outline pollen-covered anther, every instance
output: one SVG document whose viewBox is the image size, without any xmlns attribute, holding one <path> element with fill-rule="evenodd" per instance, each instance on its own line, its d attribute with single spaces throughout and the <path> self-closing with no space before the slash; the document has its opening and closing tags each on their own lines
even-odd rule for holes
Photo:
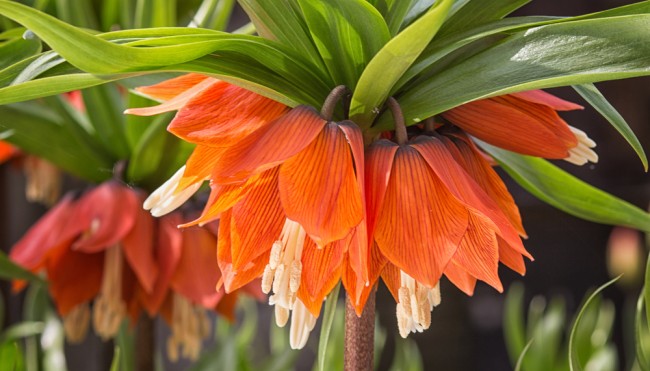
<svg viewBox="0 0 650 371">
<path fill-rule="evenodd" d="M 406 273 L 401 272 L 401 286 L 398 292 L 398 300 L 396 312 L 399 331 L 401 336 L 405 338 L 412 332 L 421 332 L 430 327 L 431 321 L 431 312 L 434 306 L 438 305 L 440 302 L 439 285 L 438 284 L 433 288 L 429 288 L 417 282 Z"/>
<path fill-rule="evenodd" d="M 87 302 L 76 306 L 63 317 L 63 324 L 66 340 L 72 343 L 79 343 L 83 341 L 87 334 L 90 322 L 90 309 Z"/>
<path fill-rule="evenodd" d="M 200 354 L 202 341 L 209 336 L 211 329 L 211 324 L 204 308 L 193 304 L 179 294 L 173 294 L 171 334 L 167 341 L 167 349 L 170 360 L 177 361 L 180 356 L 192 360 L 196 360 Z"/>
<path fill-rule="evenodd" d="M 569 157 L 565 158 L 565 160 L 576 165 L 583 165 L 589 162 L 596 163 L 598 162 L 598 155 L 591 149 L 596 147 L 596 143 L 583 131 L 571 126 L 568 126 L 573 133 L 578 141 L 577 145 L 569 150 Z"/>
<path fill-rule="evenodd" d="M 269 305 L 276 305 L 276 323 L 280 326 L 284 326 L 287 322 L 289 315 L 289 311 L 293 309 L 300 283 L 302 269 L 301 256 L 306 237 L 306 233 L 300 224 L 287 218 L 279 240 L 273 243 L 270 255 L 269 262 L 265 268 L 262 280 L 262 288 L 263 292 L 268 293 L 273 292 L 269 299 Z"/>
<path fill-rule="evenodd" d="M 126 313 L 126 305 L 123 300 L 122 295 L 122 285 L 123 259 L 121 246 L 115 245 L 106 250 L 104 260 L 104 267 L 101 288 L 93 308 L 93 324 L 95 331 L 103 340 L 107 340 L 115 336 Z"/>
</svg>

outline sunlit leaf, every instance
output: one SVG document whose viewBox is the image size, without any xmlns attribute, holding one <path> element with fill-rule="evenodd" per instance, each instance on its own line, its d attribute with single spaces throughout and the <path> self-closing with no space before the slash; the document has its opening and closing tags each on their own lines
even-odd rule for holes
<svg viewBox="0 0 650 371">
<path fill-rule="evenodd" d="M 451 6 L 452 0 L 439 1 L 424 15 L 389 41 L 370 61 L 362 73 L 360 77 L 351 100 L 350 113 L 351 119 L 362 127 L 369 127 L 391 92 L 395 84 L 416 59 L 433 38 L 446 17 Z"/>
<path fill-rule="evenodd" d="M 626 202 L 592 186 L 578 179 L 548 162 L 539 158 L 521 155 L 492 146 L 480 141 L 481 146 L 492 156 L 493 156 L 510 176 L 529 192 L 548 204 L 577 217 L 591 221 L 605 224 L 626 226 L 650 232 L 650 214 Z"/>
<path fill-rule="evenodd" d="M 622 135 L 635 151 L 641 160 L 646 171 L 648 170 L 648 161 L 645 153 L 638 139 L 623 117 L 619 113 L 607 100 L 593 84 L 574 85 L 575 90 L 593 107 L 605 118 L 609 121 L 616 130 Z"/>
<path fill-rule="evenodd" d="M 318 370 L 323 371 L 328 369 L 325 367 L 328 356 L 329 339 L 337 306 L 340 287 L 340 282 L 330 293 L 327 299 L 322 317 L 322 321 L 318 349 L 317 362 Z"/>
<path fill-rule="evenodd" d="M 335 85 L 346 85 L 349 89 L 353 90 L 365 66 L 390 38 L 390 33 L 384 20 L 376 9 L 364 0 L 342 0 L 320 1 L 298 0 L 313 39 Z"/>
<path fill-rule="evenodd" d="M 493 0 L 486 2 L 483 0 L 471 0 L 466 2 L 463 6 L 448 19 L 441 30 L 441 34 L 449 34 L 469 28 L 473 28 L 479 25 L 500 19 L 526 4 L 532 0 Z"/>
</svg>

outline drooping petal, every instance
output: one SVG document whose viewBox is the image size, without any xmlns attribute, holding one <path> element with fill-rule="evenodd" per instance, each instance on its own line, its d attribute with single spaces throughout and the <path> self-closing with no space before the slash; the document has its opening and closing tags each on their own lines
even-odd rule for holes
<svg viewBox="0 0 650 371">
<path fill-rule="evenodd" d="M 219 230 L 217 250 L 217 257 L 219 268 L 222 273 L 222 280 L 220 281 L 224 286 L 226 293 L 230 293 L 244 286 L 262 275 L 265 267 L 269 260 L 270 252 L 270 244 L 268 247 L 264 246 L 259 256 L 242 267 L 236 270 L 233 269 L 233 259 L 231 237 L 231 219 L 232 210 L 226 210 L 222 214 L 219 222 L 220 226 Z"/>
<path fill-rule="evenodd" d="M 391 174 L 395 155 L 399 147 L 398 145 L 388 140 L 383 139 L 375 142 L 368 148 L 366 159 L 366 178 L 365 182 L 366 186 L 367 220 L 366 222 L 370 238 L 369 243 L 372 243 L 376 220 L 381 209 Z"/>
<path fill-rule="evenodd" d="M 367 208 L 365 186 L 365 178 L 366 174 L 365 167 L 365 155 L 363 139 L 363 134 L 357 125 L 349 121 L 344 121 L 339 123 L 339 127 L 345 135 L 346 139 L 350 146 L 353 157 L 358 188 L 361 192 L 363 220 L 352 230 L 351 242 L 348 250 L 350 265 L 364 282 L 369 282 L 368 264 L 369 236 L 366 222 L 367 216 Z"/>
<path fill-rule="evenodd" d="M 0 140 L 0 164 L 3 163 L 13 156 L 17 153 L 17 148 L 6 142 Z"/>
<path fill-rule="evenodd" d="M 436 175 L 415 148 L 408 146 L 401 146 L 396 153 L 392 170 L 381 209 L 378 216 L 374 236 L 381 253 L 392 263 L 422 284 L 432 287 L 437 283 L 445 267 L 453 255 L 467 228 L 468 218 L 468 209 L 458 202 Z"/>
<path fill-rule="evenodd" d="M 96 296 L 100 289 L 104 264 L 103 253 L 88 254 L 71 250 L 66 244 L 57 247 L 50 255 L 46 263 L 49 286 L 49 290 L 57 307 L 58 311 L 61 316 L 65 316 L 68 312 L 78 305 L 87 302 Z"/>
<path fill-rule="evenodd" d="M 347 248 L 348 241 L 344 240 L 338 241 L 323 248 L 318 248 L 314 241 L 308 238 L 304 246 L 302 254 L 302 263 L 301 286 L 304 286 L 310 298 L 316 301 L 325 299 L 319 296 L 322 292 L 327 278 L 332 276 L 335 272 L 339 271 L 344 259 Z"/>
<path fill-rule="evenodd" d="M 218 81 L 208 88 L 201 91 L 184 104 L 168 127 L 169 131 L 189 142 L 218 147 L 228 147 L 240 140 L 252 132 L 266 125 L 287 112 L 288 108 L 281 103 L 272 100 L 245 89 L 222 81 Z"/>
<path fill-rule="evenodd" d="M 564 100 L 542 90 L 529 90 L 531 91 L 526 91 L 508 94 L 511 96 L 528 101 L 529 102 L 547 106 L 557 111 L 561 111 L 582 110 L 584 107 L 569 101 Z"/>
<path fill-rule="evenodd" d="M 164 101 L 170 100 L 176 96 L 181 94 L 207 79 L 213 79 L 205 75 L 194 73 L 188 73 L 172 79 L 165 80 L 155 85 L 138 87 L 135 90 L 150 97 Z"/>
<path fill-rule="evenodd" d="M 320 133 L 326 123 L 313 108 L 305 106 L 298 106 L 267 125 L 249 135 L 234 145 L 223 154 L 212 175 L 212 179 L 217 183 L 224 184 L 242 181 L 252 175 L 276 166 L 295 155 L 309 145 Z"/>
<path fill-rule="evenodd" d="M 25 234 L 13 247 L 9 255 L 12 261 L 27 269 L 34 270 L 42 265 L 48 251 L 62 242 L 66 240 L 70 240 L 77 234 L 81 232 L 81 228 L 66 231 L 65 225 L 73 226 L 68 221 L 73 213 L 74 203 L 72 195 L 66 195 L 58 204 L 49 211 L 25 233 Z"/>
<path fill-rule="evenodd" d="M 210 232 L 202 228 L 196 227 L 190 227 L 182 231 L 183 243 L 181 256 L 171 281 L 171 286 L 174 291 L 180 293 L 192 302 L 199 304 L 207 308 L 214 307 L 222 297 L 224 291 L 218 292 L 215 288 L 220 277 L 216 256 L 217 240 Z"/>
<path fill-rule="evenodd" d="M 140 202 L 135 192 L 114 181 L 109 181 L 85 194 L 78 202 L 74 218 L 76 222 L 83 226 L 85 234 L 72 245 L 73 249 L 88 253 L 100 251 L 121 241 L 128 232 L 133 228 L 139 208 Z"/>
<path fill-rule="evenodd" d="M 569 156 L 567 145 L 557 135 L 554 131 L 542 122 L 539 118 L 517 108 L 493 99 L 485 99 L 464 104 L 445 112 L 442 116 L 473 136 L 502 148 L 524 154 L 541 157 L 559 159 Z M 556 119 L 556 117 L 550 117 L 549 120 Z"/>
<path fill-rule="evenodd" d="M 462 291 L 469 296 L 473 295 L 477 280 L 477 279 L 468 273 L 452 259 L 445 269 L 444 273 L 447 278 L 457 287 Z"/>
<path fill-rule="evenodd" d="M 525 250 L 517 232 L 496 204 L 460 166 L 439 139 L 425 136 L 420 136 L 410 143 L 420 153 L 444 185 L 453 195 L 457 201 L 462 202 L 467 208 L 474 209 L 486 216 L 497 226 L 497 234 L 514 247 Z"/>
<path fill-rule="evenodd" d="M 171 280 L 180 259 L 182 248 L 182 233 L 176 226 L 182 222 L 180 214 L 176 213 L 172 213 L 159 219 L 156 243 L 156 257 L 158 269 L 158 275 L 151 294 L 143 293 L 142 301 L 144 307 L 149 315 L 153 316 L 158 312 L 163 304 L 168 293 Z"/>
<path fill-rule="evenodd" d="M 209 177 L 214 167 L 218 161 L 225 148 L 201 145 L 197 145 L 186 162 L 186 167 L 176 189 L 176 193 L 198 182 L 202 182 Z"/>
<path fill-rule="evenodd" d="M 178 110 L 184 107 L 193 97 L 202 92 L 213 88 L 218 83 L 217 79 L 207 78 L 188 89 L 173 97 L 161 104 L 156 106 L 135 108 L 130 108 L 125 110 L 125 114 L 131 114 L 141 116 L 151 116 L 167 112 Z"/>
<path fill-rule="evenodd" d="M 493 229 L 493 223 L 485 216 L 470 212 L 469 217 L 469 224 L 466 232 L 456 252 L 453 257 L 454 262 L 472 276 L 485 282 L 494 287 L 497 291 L 502 292 L 503 288 L 498 275 L 498 266 L 499 258 L 497 237 Z"/>
<path fill-rule="evenodd" d="M 143 289 L 148 293 L 152 293 L 158 273 L 158 270 L 155 257 L 154 244 L 154 221 L 151 215 L 142 209 L 138 209 L 134 226 L 128 234 L 122 239 L 122 248 L 126 259 Z"/>
<path fill-rule="evenodd" d="M 288 159 L 280 166 L 279 187 L 282 204 L 288 218 L 300 223 L 313 240 L 321 247 L 347 236 L 352 228 L 359 224 L 363 217 L 363 208 L 360 190 L 357 181 L 350 147 L 345 136 L 336 123 L 329 123 L 310 144 L 296 155 Z"/>
<path fill-rule="evenodd" d="M 341 274 L 343 270 L 343 266 L 341 263 L 330 275 L 322 278 L 321 289 L 312 296 L 308 291 L 306 287 L 300 286 L 297 295 L 298 299 L 302 302 L 310 313 L 315 317 L 319 316 L 325 298 L 334 288 L 341 278 Z M 296 315 L 295 309 L 293 315 Z"/>
<path fill-rule="evenodd" d="M 375 242 L 369 250 L 369 257 L 366 258 L 369 264 L 368 269 L 368 282 L 363 279 L 353 270 L 350 261 L 344 262 L 344 268 L 342 274 L 342 281 L 355 307 L 355 311 L 359 317 L 362 313 L 370 293 L 374 290 L 378 280 L 384 268 L 388 263 L 385 257 L 381 253 Z"/>
<path fill-rule="evenodd" d="M 467 138 L 453 140 L 446 138 L 441 138 L 456 160 L 464 169 L 499 207 L 508 219 L 508 220 L 521 236 L 527 236 L 523 227 L 519 210 L 507 188 L 499 176 L 485 158 L 469 143 Z"/>
<path fill-rule="evenodd" d="M 499 244 L 499 256 L 500 262 L 507 266 L 509 268 L 522 275 L 525 275 L 526 269 L 524 261 L 523 256 L 527 256 L 528 258 L 532 260 L 532 257 L 526 252 L 523 254 L 510 247 L 507 242 L 500 238 L 498 238 Z"/>
</svg>

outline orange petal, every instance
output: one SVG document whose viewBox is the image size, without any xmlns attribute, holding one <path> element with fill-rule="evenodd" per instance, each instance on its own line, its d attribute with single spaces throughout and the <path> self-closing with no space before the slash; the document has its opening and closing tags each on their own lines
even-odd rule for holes
<svg viewBox="0 0 650 371">
<path fill-rule="evenodd" d="M 361 315 L 362 312 L 369 295 L 374 288 L 384 268 L 387 264 L 387 260 L 381 254 L 375 243 L 369 250 L 369 256 L 366 260 L 369 262 L 368 271 L 369 275 L 367 281 L 361 278 L 352 268 L 350 262 L 344 263 L 345 267 L 342 275 L 343 283 L 349 296 L 352 300 L 357 315 Z"/>
<path fill-rule="evenodd" d="M 498 264 L 499 260 L 498 243 L 491 221 L 484 216 L 470 212 L 469 217 L 469 224 L 466 232 L 453 258 L 454 263 L 463 268 L 467 273 L 485 282 L 494 287 L 497 291 L 502 292 L 503 288 L 498 275 Z"/>
<path fill-rule="evenodd" d="M 532 257 L 526 252 L 523 254 L 510 247 L 507 242 L 500 238 L 498 238 L 499 244 L 499 258 L 500 262 L 515 271 L 522 275 L 525 275 L 526 269 L 523 257 L 524 255 L 532 260 Z"/>
<path fill-rule="evenodd" d="M 101 284 L 103 268 L 103 261 L 104 253 L 99 253 L 89 254 L 70 250 L 69 246 L 62 245 L 51 254 L 46 264 L 49 286 L 49 290 L 57 307 L 59 314 L 63 316 L 75 307 L 92 299 L 98 294 Z"/>
<path fill-rule="evenodd" d="M 508 94 L 511 96 L 533 103 L 547 106 L 557 111 L 561 111 L 582 110 L 584 107 L 569 101 L 564 100 L 542 90 L 533 90 L 529 91 Z"/>
<path fill-rule="evenodd" d="M 196 303 L 208 308 L 214 307 L 222 297 L 223 291 L 217 292 L 215 288 L 218 281 L 221 275 L 219 271 L 216 254 L 217 240 L 210 232 L 202 228 L 196 227 L 190 227 L 182 231 L 182 235 L 183 239 L 181 256 L 171 281 L 171 286 L 173 290 L 181 294 L 194 303 Z"/>
<path fill-rule="evenodd" d="M 197 145 L 186 162 L 186 167 L 182 177 L 176 189 L 177 193 L 198 182 L 202 182 L 209 177 L 214 167 L 219 160 L 221 154 L 224 152 L 225 148 L 213 147 L 202 145 Z"/>
<path fill-rule="evenodd" d="M 232 323 L 234 323 L 236 319 L 235 312 L 236 305 L 239 294 L 239 291 L 235 291 L 229 294 L 225 294 L 223 287 L 220 291 L 224 294 L 219 301 L 215 309 L 217 313 L 224 317 Z"/>
<path fill-rule="evenodd" d="M 261 276 L 268 261 L 270 256 L 270 246 L 262 246 L 261 253 L 258 257 L 236 270 L 233 269 L 233 258 L 231 236 L 232 210 L 227 210 L 221 214 L 217 250 L 217 258 L 219 267 L 222 273 L 222 278 L 224 287 L 227 293 L 229 293 L 249 283 L 253 280 Z"/>
<path fill-rule="evenodd" d="M 444 273 L 447 278 L 456 286 L 462 291 L 469 296 L 473 295 L 477 280 L 477 279 L 468 273 L 462 268 L 455 263 L 453 259 L 452 260 L 445 269 Z"/>
<path fill-rule="evenodd" d="M 376 220 L 381 209 L 390 177 L 394 159 L 399 146 L 388 140 L 383 139 L 375 142 L 368 148 L 366 160 L 367 164 L 366 178 L 365 185 L 366 183 L 367 222 L 366 222 L 370 238 L 368 243 L 372 243 Z"/>
<path fill-rule="evenodd" d="M 266 125 L 287 112 L 289 108 L 282 104 L 242 88 L 225 82 L 219 81 L 209 88 L 201 91 L 184 104 L 168 127 L 169 131 L 189 142 L 218 147 L 229 147 L 254 131 Z"/>
<path fill-rule="evenodd" d="M 158 264 L 158 275 L 152 291 L 151 295 L 143 294 L 143 305 L 148 313 L 153 317 L 159 311 L 168 294 L 170 282 L 178 264 L 180 259 L 182 248 L 182 232 L 176 227 L 181 221 L 180 213 L 171 213 L 160 218 L 158 225 L 158 235 L 156 241 L 156 257 Z"/>
<path fill-rule="evenodd" d="M 0 164 L 4 162 L 15 155 L 18 151 L 17 148 L 6 142 L 0 140 Z"/>
<path fill-rule="evenodd" d="M 518 249 L 525 250 L 517 232 L 496 204 L 460 166 L 439 139 L 431 137 L 421 136 L 411 142 L 412 147 L 416 148 L 448 190 L 453 194 L 457 201 L 464 203 L 467 208 L 476 210 L 490 219 L 496 226 L 498 235 L 502 237 L 512 246 Z"/>
<path fill-rule="evenodd" d="M 548 127 L 538 117 L 507 104 L 503 100 L 485 99 L 468 103 L 445 112 L 442 116 L 473 136 L 502 148 L 524 154 L 548 158 L 562 159 L 568 156 L 568 149 L 565 143 Z"/>
<path fill-rule="evenodd" d="M 352 230 L 352 240 L 348 250 L 350 265 L 364 282 L 369 282 L 368 264 L 367 255 L 368 257 L 369 236 L 366 221 L 366 207 L 367 209 L 365 190 L 365 155 L 364 150 L 363 135 L 358 126 L 350 121 L 344 121 L 339 123 L 339 127 L 344 134 L 352 152 L 354 163 L 357 182 L 358 187 L 361 193 L 363 221 Z"/>
<path fill-rule="evenodd" d="M 399 289 L 401 286 L 401 273 L 399 268 L 389 262 L 385 266 L 381 273 L 381 277 L 386 286 L 396 302 L 399 302 Z"/>
<path fill-rule="evenodd" d="M 418 151 L 410 146 L 401 146 L 395 156 L 393 167 L 375 229 L 375 239 L 383 255 L 392 263 L 419 282 L 432 288 L 438 281 L 444 268 L 452 257 L 466 230 L 468 221 L 468 212 L 465 206 L 456 200 L 434 173 Z"/>
<path fill-rule="evenodd" d="M 73 212 L 75 205 L 72 195 L 68 194 L 54 207 L 50 210 L 37 222 L 30 228 L 27 232 L 13 247 L 9 256 L 12 261 L 27 269 L 32 270 L 36 269 L 43 264 L 47 252 L 65 240 L 69 240 L 77 234 L 81 232 L 81 228 L 65 231 L 65 227 Z"/>
<path fill-rule="evenodd" d="M 347 241 L 343 240 L 335 242 L 323 248 L 318 248 L 314 241 L 308 238 L 305 242 L 301 259 L 302 265 L 301 286 L 304 286 L 307 292 L 312 299 L 318 299 L 322 301 L 323 297 L 318 298 L 325 284 L 327 279 L 337 271 L 340 270 L 347 248 Z"/>
<path fill-rule="evenodd" d="M 345 136 L 336 123 L 328 123 L 311 143 L 296 155 L 285 161 L 280 168 L 279 187 L 282 204 L 288 218 L 301 224 L 307 233 L 321 247 L 347 236 L 352 228 L 359 224 L 364 216 L 360 190 L 357 181 L 350 147 Z"/>
<path fill-rule="evenodd" d="M 188 90 L 184 91 L 161 104 L 156 106 L 135 108 L 130 108 L 124 111 L 126 114 L 130 114 L 142 116 L 150 116 L 172 111 L 179 110 L 186 106 L 191 99 L 195 96 L 206 90 L 210 90 L 219 83 L 219 81 L 211 78 L 207 78 L 193 86 Z"/>
<path fill-rule="evenodd" d="M 101 251 L 121 241 L 124 237 L 133 227 L 140 208 L 140 202 L 135 192 L 114 181 L 109 181 L 97 187 L 84 195 L 78 202 L 74 218 L 85 230 L 84 235 L 72 245 L 73 249 L 88 253 Z"/>
<path fill-rule="evenodd" d="M 300 286 L 296 296 L 300 299 L 313 316 L 318 317 L 325 299 L 337 284 L 341 278 L 341 273 L 343 269 L 343 265 L 339 264 L 337 268 L 328 276 L 322 278 L 324 282 L 322 282 L 321 288 L 314 296 L 310 295 L 307 289 L 304 285 Z"/>
<path fill-rule="evenodd" d="M 499 176 L 485 158 L 469 143 L 467 138 L 450 140 L 449 138 L 441 138 L 454 157 L 455 159 L 486 193 L 497 204 L 508 220 L 521 236 L 526 236 L 521 220 L 519 210 L 507 188 Z"/>
<path fill-rule="evenodd" d="M 125 258 L 145 291 L 151 293 L 153 289 L 158 272 L 154 254 L 154 221 L 150 213 L 140 208 L 136 213 L 136 218 L 134 226 L 128 234 L 122 239 L 122 248 L 125 254 Z M 141 203 L 145 197 L 140 197 Z"/>
<path fill-rule="evenodd" d="M 242 181 L 252 175 L 276 166 L 295 155 L 309 145 L 320 133 L 326 123 L 313 108 L 305 106 L 298 106 L 270 123 L 242 139 L 225 152 L 213 173 L 213 180 L 217 183 L 225 184 Z"/>
<path fill-rule="evenodd" d="M 154 85 L 139 87 L 134 90 L 153 98 L 165 101 L 170 99 L 190 89 L 201 82 L 209 78 L 208 76 L 195 73 L 189 73 L 178 77 L 166 80 Z"/>
</svg>

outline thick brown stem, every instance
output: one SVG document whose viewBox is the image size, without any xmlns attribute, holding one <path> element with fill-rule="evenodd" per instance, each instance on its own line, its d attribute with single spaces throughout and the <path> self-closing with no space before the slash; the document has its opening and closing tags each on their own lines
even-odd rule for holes
<svg viewBox="0 0 650 371">
<path fill-rule="evenodd" d="M 146 315 L 142 315 L 139 320 L 136 328 L 135 361 L 135 369 L 141 371 L 154 371 L 154 335 L 155 333 L 154 320 Z"/>
<path fill-rule="evenodd" d="M 354 306 L 348 295 L 346 298 L 345 329 L 345 354 L 344 358 L 345 370 L 350 371 L 373 371 L 374 347 L 375 309 L 375 291 L 374 288 L 371 292 L 361 316 L 357 316 Z"/>
</svg>

